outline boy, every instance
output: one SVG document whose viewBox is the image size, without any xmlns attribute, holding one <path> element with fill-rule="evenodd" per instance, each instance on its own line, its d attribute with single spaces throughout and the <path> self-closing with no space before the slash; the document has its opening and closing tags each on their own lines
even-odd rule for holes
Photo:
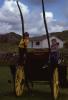
<svg viewBox="0 0 68 100">
<path fill-rule="evenodd" d="M 27 49 L 29 41 L 29 33 L 27 32 L 26 31 L 23 35 L 23 37 L 20 42 L 19 45 L 19 64 L 24 66 L 25 78 L 25 85 L 27 86 L 28 90 L 29 93 L 32 94 L 31 91 L 32 93 L 32 87 L 33 85 L 31 80 L 30 77 L 29 67 L 27 66 L 28 56 Z M 30 82 L 31 86 L 29 84 Z"/>
<path fill-rule="evenodd" d="M 59 44 L 55 38 L 50 41 L 52 42 L 51 49 L 51 63 L 54 64 L 52 63 L 56 64 L 54 63 L 58 64 L 59 56 L 60 58 L 59 48 Z"/>
<path fill-rule="evenodd" d="M 29 41 L 29 33 L 27 32 L 26 31 L 23 35 L 23 36 L 19 44 L 19 63 L 20 65 L 25 64 L 25 62 L 27 58 L 27 48 Z"/>
</svg>

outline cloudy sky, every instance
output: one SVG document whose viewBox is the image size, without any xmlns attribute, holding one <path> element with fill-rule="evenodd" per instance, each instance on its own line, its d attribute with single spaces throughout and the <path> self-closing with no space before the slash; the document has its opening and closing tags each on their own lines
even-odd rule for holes
<svg viewBox="0 0 68 100">
<path fill-rule="evenodd" d="M 44 0 L 45 4 L 45 11 L 47 22 L 49 34 L 51 32 L 54 32 L 66 30 L 68 29 L 68 0 Z M 27 31 L 31 34 L 45 34 L 45 32 L 43 20 L 42 13 L 41 0 L 19 0 L 19 4 L 22 10 L 23 15 L 24 17 L 25 27 L 25 31 Z M 7 32 L 15 32 L 21 34 L 21 22 L 19 14 L 19 9 L 18 11 L 17 5 L 15 1 L 16 0 L 0 0 L 0 34 L 3 34 Z"/>
</svg>

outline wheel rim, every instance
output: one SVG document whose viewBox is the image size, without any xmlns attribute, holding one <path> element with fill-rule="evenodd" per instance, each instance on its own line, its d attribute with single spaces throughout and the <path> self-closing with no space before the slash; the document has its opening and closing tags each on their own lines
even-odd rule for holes
<svg viewBox="0 0 68 100">
<path fill-rule="evenodd" d="M 54 99 L 56 100 L 58 98 L 59 92 L 59 77 L 58 68 L 55 68 L 53 76 L 53 89 Z"/>
<path fill-rule="evenodd" d="M 22 66 L 18 66 L 16 71 L 15 82 L 15 91 L 17 96 L 21 96 L 23 94 L 24 90 L 24 81 L 25 79 L 24 74 L 24 70 Z"/>
</svg>

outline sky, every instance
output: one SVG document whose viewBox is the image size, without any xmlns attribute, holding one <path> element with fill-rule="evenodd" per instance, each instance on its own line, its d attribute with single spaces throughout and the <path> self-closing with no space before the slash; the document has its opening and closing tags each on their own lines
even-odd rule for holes
<svg viewBox="0 0 68 100">
<path fill-rule="evenodd" d="M 68 0 L 44 0 L 45 9 L 45 13 L 47 22 L 48 30 L 49 33 L 54 32 L 60 32 L 66 30 L 68 30 Z M 19 4 L 21 8 L 24 18 L 24 21 L 25 31 L 28 31 L 30 35 L 31 34 L 46 34 L 46 32 L 44 26 L 43 18 L 42 13 L 42 9 L 41 0 L 19 0 Z M 0 34 L 2 34 L 11 32 L 15 32 L 21 35 L 22 34 L 20 14 L 15 0 L 0 0 Z"/>
</svg>

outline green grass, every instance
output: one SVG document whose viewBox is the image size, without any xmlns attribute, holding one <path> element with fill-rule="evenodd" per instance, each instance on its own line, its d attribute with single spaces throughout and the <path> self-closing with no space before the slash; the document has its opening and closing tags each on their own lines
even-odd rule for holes
<svg viewBox="0 0 68 100">
<path fill-rule="evenodd" d="M 6 43 L 0 43 L 0 52 L 18 52 L 18 45 L 14 44 Z"/>
<path fill-rule="evenodd" d="M 13 80 L 12 79 L 9 67 L 3 66 L 5 67 L 1 67 L 0 65 L 0 100 L 6 100 L 4 99 L 9 100 L 51 100 L 51 95 L 50 88 L 48 84 L 40 83 L 34 83 L 34 96 L 30 96 L 26 94 L 25 94 L 20 97 L 16 97 L 13 93 L 13 84 L 10 85 L 8 82 L 9 79 Z M 58 100 L 68 100 L 68 89 L 61 89 L 60 99 Z"/>
</svg>

